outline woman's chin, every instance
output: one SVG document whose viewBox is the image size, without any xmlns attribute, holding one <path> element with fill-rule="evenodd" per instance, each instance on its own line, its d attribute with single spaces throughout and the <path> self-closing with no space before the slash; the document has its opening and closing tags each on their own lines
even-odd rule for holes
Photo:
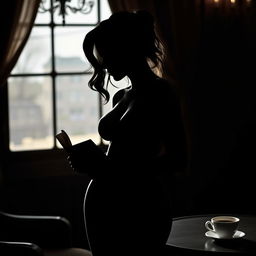
<svg viewBox="0 0 256 256">
<path fill-rule="evenodd" d="M 117 75 L 113 74 L 112 76 L 115 81 L 119 81 L 123 79 L 125 76 L 126 75 L 116 74 Z"/>
</svg>

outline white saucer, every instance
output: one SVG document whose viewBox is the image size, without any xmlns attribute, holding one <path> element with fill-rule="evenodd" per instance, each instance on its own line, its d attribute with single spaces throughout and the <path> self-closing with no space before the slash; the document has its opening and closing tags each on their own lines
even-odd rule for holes
<svg viewBox="0 0 256 256">
<path fill-rule="evenodd" d="M 236 231 L 236 233 L 234 234 L 232 238 L 220 238 L 216 232 L 212 231 L 207 231 L 205 234 L 206 236 L 214 239 L 229 240 L 233 239 L 237 239 L 241 238 L 245 236 L 245 233 L 241 231 Z"/>
</svg>

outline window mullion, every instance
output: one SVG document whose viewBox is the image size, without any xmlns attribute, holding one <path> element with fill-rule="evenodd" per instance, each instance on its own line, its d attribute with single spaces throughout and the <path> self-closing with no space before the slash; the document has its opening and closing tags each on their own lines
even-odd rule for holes
<svg viewBox="0 0 256 256">
<path fill-rule="evenodd" d="M 50 25 L 51 33 L 51 46 L 52 56 L 51 60 L 52 64 L 52 102 L 53 120 L 53 130 L 54 148 L 58 147 L 56 145 L 55 133 L 56 135 L 57 133 L 57 116 L 56 97 L 56 76 L 55 57 L 55 47 L 54 30 L 55 26 L 54 21 L 54 15 L 52 11 L 51 14 L 51 21 Z M 53 5 L 53 0 L 51 0 L 51 8 Z"/>
<path fill-rule="evenodd" d="M 98 24 L 100 23 L 101 19 L 101 4 L 100 6 L 101 3 L 100 2 L 102 1 L 98 0 L 97 2 L 97 6 L 98 6 L 97 10 Z"/>
<path fill-rule="evenodd" d="M 99 120 L 102 117 L 103 113 L 103 105 L 102 96 L 99 94 L 98 100 L 99 104 Z M 100 23 L 101 19 L 101 9 L 100 2 L 102 1 L 98 0 L 97 3 L 97 12 L 98 24 Z M 101 137 L 100 138 L 100 144 L 103 144 L 103 141 Z"/>
<path fill-rule="evenodd" d="M 103 104 L 102 97 L 99 93 L 98 98 L 99 105 L 98 103 L 99 111 L 99 119 L 102 117 L 103 113 Z M 104 143 L 103 142 L 101 136 L 100 139 L 100 144 Z"/>
</svg>

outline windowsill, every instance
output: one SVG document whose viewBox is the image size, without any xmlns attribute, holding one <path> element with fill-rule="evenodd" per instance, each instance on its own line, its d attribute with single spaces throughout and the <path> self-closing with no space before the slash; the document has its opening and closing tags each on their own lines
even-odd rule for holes
<svg viewBox="0 0 256 256">
<path fill-rule="evenodd" d="M 25 151 L 15 152 L 9 151 L 6 157 L 4 167 L 4 174 L 7 179 L 24 178 L 36 178 L 54 176 L 72 176 L 77 175 L 69 165 L 67 159 L 67 155 L 63 149 L 53 149 L 51 150 Z M 101 145 L 100 148 L 106 150 L 107 145 Z"/>
</svg>

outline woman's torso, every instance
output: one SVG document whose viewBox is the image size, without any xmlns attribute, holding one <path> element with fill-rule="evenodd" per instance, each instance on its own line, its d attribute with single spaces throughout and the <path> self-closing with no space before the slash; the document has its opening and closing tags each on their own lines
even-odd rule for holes
<svg viewBox="0 0 256 256">
<path fill-rule="evenodd" d="M 170 120 L 168 116 L 169 109 L 167 100 L 170 93 L 170 88 L 168 83 L 164 80 L 160 79 L 156 79 L 145 86 L 146 89 L 143 94 L 135 95 L 128 106 L 129 110 L 117 121 L 119 123 L 112 126 L 117 127 L 111 137 L 110 143 L 107 154 L 115 162 L 125 163 L 128 165 L 136 163 L 136 165 L 142 164 L 144 165 L 155 159 L 161 150 L 161 145 L 167 136 L 165 127 Z M 104 129 L 104 116 L 101 120 Z M 107 130 L 111 130 L 111 126 L 110 128 Z"/>
</svg>

